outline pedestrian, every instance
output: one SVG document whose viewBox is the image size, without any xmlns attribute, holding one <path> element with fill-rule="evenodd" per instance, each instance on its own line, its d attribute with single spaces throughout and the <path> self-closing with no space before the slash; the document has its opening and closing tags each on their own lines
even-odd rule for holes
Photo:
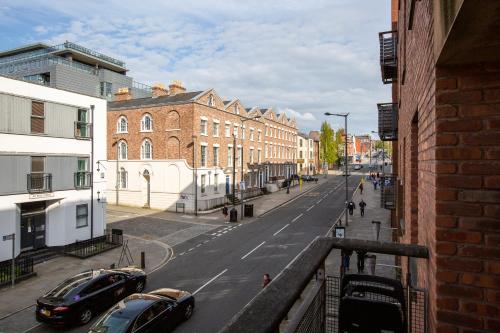
<svg viewBox="0 0 500 333">
<path fill-rule="evenodd" d="M 361 182 L 359 186 L 360 192 L 362 195 L 363 193 L 363 188 L 364 190 L 363 182 Z"/>
<path fill-rule="evenodd" d="M 267 273 L 265 273 L 263 277 L 262 289 L 263 288 L 264 288 L 270 283 L 272 279 L 271 279 L 269 274 Z"/>
<path fill-rule="evenodd" d="M 373 182 L 374 190 L 377 190 L 377 185 L 378 183 L 376 179 L 374 179 Z"/>
<path fill-rule="evenodd" d="M 359 203 L 361 217 L 364 217 L 364 210 L 366 206 L 366 204 L 363 200 L 362 198 L 361 201 Z"/>
<path fill-rule="evenodd" d="M 224 204 L 224 207 L 222 209 L 222 213 L 224 217 L 225 220 L 227 220 L 228 214 L 228 209 L 227 204 Z"/>
<path fill-rule="evenodd" d="M 379 176 L 379 172 L 377 172 L 376 177 L 378 180 Z"/>
<path fill-rule="evenodd" d="M 363 273 L 364 271 L 364 262 L 366 254 L 366 252 L 361 250 L 360 251 L 356 251 L 357 255 L 357 267 L 358 273 Z"/>
<path fill-rule="evenodd" d="M 346 250 L 345 252 L 344 250 L 343 260 L 344 272 L 347 271 L 349 271 L 350 267 L 350 257 L 352 254 L 352 250 Z"/>
<path fill-rule="evenodd" d="M 353 210 L 355 209 L 355 205 L 353 201 L 350 201 L 348 204 L 349 215 L 353 215 Z"/>
</svg>

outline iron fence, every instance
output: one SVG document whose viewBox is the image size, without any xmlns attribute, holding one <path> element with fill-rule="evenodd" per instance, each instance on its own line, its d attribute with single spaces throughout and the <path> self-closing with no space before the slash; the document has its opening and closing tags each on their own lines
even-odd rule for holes
<svg viewBox="0 0 500 333">
<path fill-rule="evenodd" d="M 63 251 L 64 254 L 81 258 L 87 258 L 112 249 L 122 246 L 123 242 L 123 235 L 122 230 L 116 229 L 106 230 L 105 235 L 82 241 L 78 241 L 74 243 L 70 244 L 64 246 Z"/>
<path fill-rule="evenodd" d="M 19 281 L 35 275 L 33 268 L 34 267 L 33 258 L 29 256 L 25 256 L 27 257 L 16 258 L 14 263 L 15 281 Z M 2 286 L 10 284 L 12 280 L 12 260 L 7 260 L 0 263 L 0 286 Z"/>
<path fill-rule="evenodd" d="M 52 192 L 52 174 L 48 173 L 31 173 L 27 175 L 27 189 L 29 193 L 35 193 Z"/>
</svg>

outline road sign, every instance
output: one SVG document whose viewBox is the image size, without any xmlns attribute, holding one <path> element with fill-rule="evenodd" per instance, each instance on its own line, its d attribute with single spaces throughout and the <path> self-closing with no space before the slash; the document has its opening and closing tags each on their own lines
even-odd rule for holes
<svg viewBox="0 0 500 333">
<path fill-rule="evenodd" d="M 4 235 L 3 237 L 3 241 L 6 241 L 14 239 L 15 235 L 16 234 L 11 234 L 7 235 Z"/>
<path fill-rule="evenodd" d="M 341 226 L 335 226 L 335 237 L 338 238 L 345 238 L 345 227 Z"/>
</svg>

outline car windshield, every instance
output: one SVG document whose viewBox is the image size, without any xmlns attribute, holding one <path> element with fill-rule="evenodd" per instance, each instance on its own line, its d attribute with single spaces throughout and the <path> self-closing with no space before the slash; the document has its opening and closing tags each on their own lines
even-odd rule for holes
<svg viewBox="0 0 500 333">
<path fill-rule="evenodd" d="M 120 306 L 116 306 L 106 314 L 100 318 L 98 322 L 93 326 L 90 332 L 97 333 L 121 333 L 126 331 L 131 321 L 131 319 L 123 316 L 121 311 Z"/>
<path fill-rule="evenodd" d="M 66 280 L 44 296 L 48 297 L 59 298 L 63 298 L 70 293 L 73 289 L 78 287 L 87 282 L 93 278 L 92 272 L 86 272 L 77 275 L 73 277 Z"/>
</svg>

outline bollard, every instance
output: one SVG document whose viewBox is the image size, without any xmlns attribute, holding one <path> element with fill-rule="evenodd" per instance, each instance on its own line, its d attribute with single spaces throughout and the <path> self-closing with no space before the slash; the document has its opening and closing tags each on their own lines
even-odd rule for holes
<svg viewBox="0 0 500 333">
<path fill-rule="evenodd" d="M 141 253 L 141 269 L 145 269 L 146 265 L 145 264 L 145 253 L 143 250 Z"/>
</svg>

